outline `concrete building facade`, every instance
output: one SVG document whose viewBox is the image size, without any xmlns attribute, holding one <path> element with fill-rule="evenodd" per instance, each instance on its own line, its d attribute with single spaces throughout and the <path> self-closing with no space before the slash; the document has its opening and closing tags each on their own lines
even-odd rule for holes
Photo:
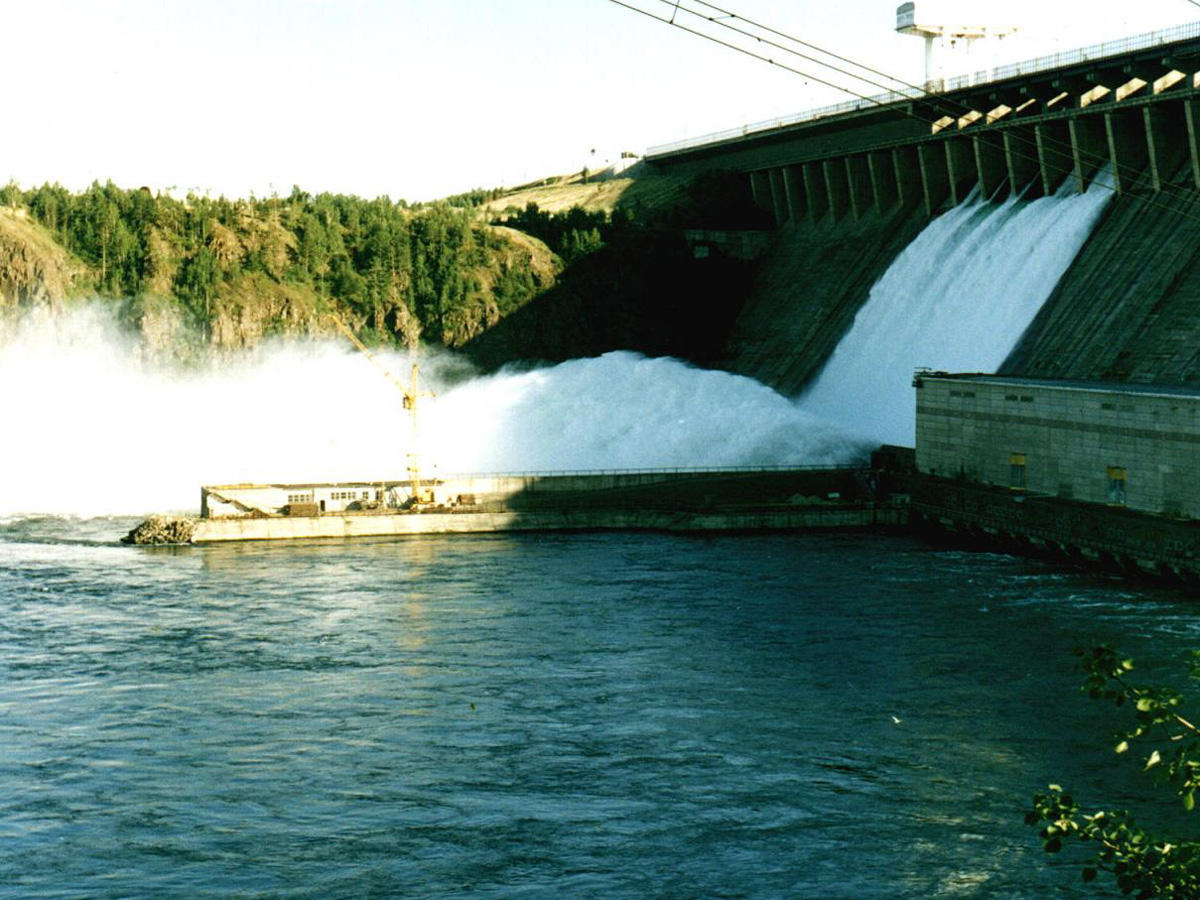
<svg viewBox="0 0 1200 900">
<path fill-rule="evenodd" d="M 916 378 L 916 467 L 922 474 L 1008 488 L 1012 493 L 1055 497 L 1174 517 L 1200 519 L 1200 391 L 1193 387 L 1060 381 L 989 375 L 955 375 L 919 372 Z"/>
</svg>

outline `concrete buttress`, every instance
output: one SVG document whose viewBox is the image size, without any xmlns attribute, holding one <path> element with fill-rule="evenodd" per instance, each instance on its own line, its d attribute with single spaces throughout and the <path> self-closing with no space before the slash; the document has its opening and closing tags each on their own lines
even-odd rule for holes
<svg viewBox="0 0 1200 900">
<path fill-rule="evenodd" d="M 1137 110 L 1105 112 L 1104 120 L 1115 186 L 1118 193 L 1124 193 L 1131 188 L 1135 179 L 1147 167 L 1148 153 L 1144 120 Z"/>
<path fill-rule="evenodd" d="M 832 158 L 824 161 L 822 166 L 830 203 L 830 207 L 835 219 L 845 216 L 850 210 L 850 192 L 845 163 L 840 158 Z"/>
<path fill-rule="evenodd" d="M 918 146 L 918 157 L 926 214 L 931 217 L 939 210 L 949 194 L 949 177 L 946 152 L 940 142 L 931 143 L 927 142 Z"/>
</svg>

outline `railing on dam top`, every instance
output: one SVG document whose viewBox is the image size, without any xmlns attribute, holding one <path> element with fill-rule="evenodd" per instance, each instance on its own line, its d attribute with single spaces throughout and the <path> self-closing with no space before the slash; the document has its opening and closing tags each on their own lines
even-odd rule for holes
<svg viewBox="0 0 1200 900">
<path fill-rule="evenodd" d="M 541 470 L 511 472 L 472 472 L 438 473 L 429 477 L 446 479 L 463 478 L 538 478 L 592 476 L 621 476 L 679 474 L 707 475 L 713 474 L 800 473 L 858 470 L 867 468 L 863 463 L 850 463 L 841 465 L 800 465 L 778 464 L 710 466 L 697 467 L 675 466 L 632 468 Z"/>
<path fill-rule="evenodd" d="M 1052 70 L 1079 63 L 1098 60 L 1193 38 L 1200 37 L 1200 21 L 1053 54 L 946 79 L 941 92 L 915 88 L 889 92 L 812 109 L 789 115 L 651 147 L 646 152 L 647 159 L 819 119 L 909 100 L 920 99 L 935 93 L 948 92 L 988 83 Z"/>
</svg>

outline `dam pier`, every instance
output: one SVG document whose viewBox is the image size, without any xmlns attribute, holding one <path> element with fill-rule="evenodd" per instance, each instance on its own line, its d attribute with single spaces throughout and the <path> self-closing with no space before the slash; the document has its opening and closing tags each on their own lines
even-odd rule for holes
<svg viewBox="0 0 1200 900">
<path fill-rule="evenodd" d="M 534 531 L 649 531 L 689 533 L 893 528 L 907 521 L 907 495 L 892 495 L 875 472 L 861 467 L 743 467 L 705 470 L 672 470 L 445 476 L 422 480 L 418 490 L 422 501 L 413 504 L 407 483 L 374 481 L 291 485 L 245 484 L 203 487 L 200 518 L 151 518 L 134 529 L 125 540 L 134 544 L 189 543 Z"/>
</svg>

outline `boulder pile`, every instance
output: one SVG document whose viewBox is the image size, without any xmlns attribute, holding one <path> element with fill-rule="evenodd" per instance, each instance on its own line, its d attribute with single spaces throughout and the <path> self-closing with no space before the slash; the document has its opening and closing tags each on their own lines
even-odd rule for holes
<svg viewBox="0 0 1200 900">
<path fill-rule="evenodd" d="M 129 532 L 127 536 L 122 539 L 122 543 L 142 545 L 181 544 L 190 542 L 195 530 L 195 520 L 191 518 L 154 515 Z"/>
</svg>

